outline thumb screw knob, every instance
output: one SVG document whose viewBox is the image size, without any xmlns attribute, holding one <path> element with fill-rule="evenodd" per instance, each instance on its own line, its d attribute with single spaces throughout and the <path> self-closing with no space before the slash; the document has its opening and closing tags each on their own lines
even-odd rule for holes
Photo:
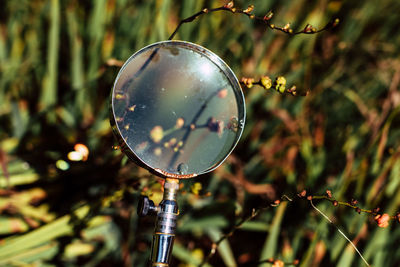
<svg viewBox="0 0 400 267">
<path fill-rule="evenodd" d="M 151 200 L 146 196 L 141 196 L 138 206 L 137 213 L 139 216 L 156 215 L 157 213 L 157 208 L 152 200 Z"/>
</svg>

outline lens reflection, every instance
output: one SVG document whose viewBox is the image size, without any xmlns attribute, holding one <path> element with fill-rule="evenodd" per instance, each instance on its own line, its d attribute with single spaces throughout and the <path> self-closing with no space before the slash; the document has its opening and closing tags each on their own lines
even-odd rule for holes
<svg viewBox="0 0 400 267">
<path fill-rule="evenodd" d="M 218 166 L 234 148 L 241 134 L 244 122 L 245 112 L 243 96 L 239 85 L 233 73 L 222 60 L 212 53 L 197 45 L 185 42 L 167 41 L 148 46 L 135 54 L 127 61 L 121 70 L 114 85 L 112 100 L 113 117 L 114 128 L 121 141 L 129 148 L 128 155 L 134 159 L 138 159 L 151 169 L 160 169 L 166 172 L 177 175 L 192 174 L 200 174 L 211 170 Z"/>
</svg>

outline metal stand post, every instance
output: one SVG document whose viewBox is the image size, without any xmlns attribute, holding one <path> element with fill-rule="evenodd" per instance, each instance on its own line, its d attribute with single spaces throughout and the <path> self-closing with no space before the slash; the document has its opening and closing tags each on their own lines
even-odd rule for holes
<svg viewBox="0 0 400 267">
<path fill-rule="evenodd" d="M 146 197 L 143 197 L 139 205 L 138 213 L 142 216 L 148 215 L 157 214 L 157 218 L 153 238 L 151 256 L 151 267 L 164 267 L 169 265 L 175 234 L 176 224 L 178 212 L 178 206 L 176 200 L 177 193 L 179 188 L 179 179 L 174 179 L 166 178 L 164 186 L 164 192 L 163 199 L 157 208 L 153 202 Z"/>
</svg>

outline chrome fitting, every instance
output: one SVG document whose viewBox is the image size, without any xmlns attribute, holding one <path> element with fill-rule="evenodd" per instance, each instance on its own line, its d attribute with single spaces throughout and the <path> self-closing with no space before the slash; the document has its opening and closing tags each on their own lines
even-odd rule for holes
<svg viewBox="0 0 400 267">
<path fill-rule="evenodd" d="M 178 206 L 176 200 L 177 193 L 179 188 L 179 180 L 175 179 L 171 179 L 167 178 L 164 184 L 164 192 L 163 199 L 158 207 L 157 219 L 155 227 L 155 232 L 153 236 L 153 241 L 152 245 L 151 258 L 152 266 L 154 267 L 169 266 L 170 258 L 171 253 L 175 236 L 175 232 L 177 224 Z"/>
</svg>

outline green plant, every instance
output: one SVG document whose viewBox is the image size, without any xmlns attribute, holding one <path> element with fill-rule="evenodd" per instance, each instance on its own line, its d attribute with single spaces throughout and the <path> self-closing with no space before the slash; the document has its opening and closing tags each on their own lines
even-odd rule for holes
<svg viewBox="0 0 400 267">
<path fill-rule="evenodd" d="M 251 19 L 245 14 L 215 12 L 181 28 L 175 37 L 200 44 L 215 52 L 229 64 L 239 77 L 253 77 L 256 84 L 264 77 L 285 77 L 287 85 L 296 84 L 298 95 L 309 93 L 305 98 L 266 91 L 260 87 L 245 88 L 247 108 L 247 124 L 241 141 L 229 160 L 213 173 L 196 180 L 185 181 L 179 201 L 181 212 L 173 264 L 182 266 L 199 265 L 207 257 L 207 266 L 251 266 L 266 259 L 262 266 L 278 261 L 294 263 L 297 258 L 299 266 L 320 265 L 355 266 L 363 264 L 354 250 L 334 227 L 313 210 L 306 198 L 296 198 L 297 193 L 306 188 L 310 195 L 324 197 L 327 187 L 333 191 L 336 201 L 357 199 L 360 204 L 352 205 L 372 211 L 379 205 L 381 213 L 396 216 L 400 199 L 398 194 L 400 171 L 399 146 L 399 44 L 398 14 L 399 4 L 395 1 L 253 1 L 255 8 L 251 13 L 262 18 L 273 9 L 275 25 L 286 25 L 288 21 L 293 32 L 303 31 L 308 25 L 324 25 L 332 16 L 341 18 L 339 27 L 314 35 L 291 35 L 285 32 L 266 29 L 265 22 Z M 145 45 L 168 38 L 182 18 L 190 17 L 194 10 L 220 8 L 221 2 L 196 0 L 176 1 L 143 1 L 105 0 L 93 1 L 4 1 L 0 13 L 0 140 L 1 156 L 0 197 L 1 223 L 0 266 L 37 266 L 97 266 L 104 265 L 147 266 L 153 221 L 138 221 L 135 210 L 139 194 L 146 194 L 156 201 L 161 196 L 159 180 L 128 161 L 115 147 L 108 120 L 109 93 L 120 62 Z M 400 228 L 392 222 L 385 228 L 377 227 L 374 217 L 353 208 L 335 207 L 330 200 L 318 201 L 312 199 L 315 206 L 335 222 L 358 248 L 372 266 L 398 266 L 400 261 L 397 245 Z M 76 144 L 83 144 L 90 150 L 87 160 L 72 161 L 68 156 Z M 284 194 L 296 201 L 269 207 Z M 214 255 L 208 258 L 209 251 L 219 242 Z M 236 5 L 246 7 L 245 1 L 237 1 Z M 253 211 L 261 209 L 252 219 Z"/>
</svg>

